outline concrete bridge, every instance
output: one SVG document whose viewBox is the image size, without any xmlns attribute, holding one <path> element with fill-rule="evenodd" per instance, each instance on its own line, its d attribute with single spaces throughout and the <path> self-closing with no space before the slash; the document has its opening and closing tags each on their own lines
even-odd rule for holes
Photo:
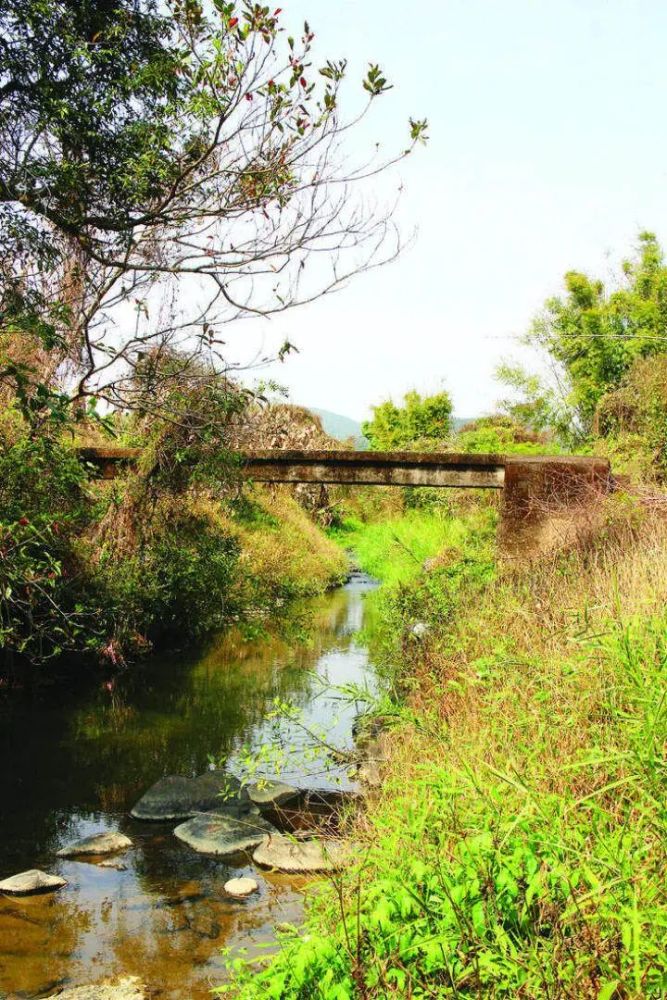
<svg viewBox="0 0 667 1000">
<path fill-rule="evenodd" d="M 256 482 L 291 484 L 332 484 L 345 485 L 491 489 L 503 491 L 501 537 L 518 539 L 536 531 L 569 511 L 590 505 L 615 487 L 608 462 L 599 458 L 578 456 L 537 456 L 447 453 L 292 450 L 277 449 L 242 452 L 240 474 Z M 101 478 L 114 478 L 124 467 L 133 466 L 141 454 L 141 449 L 117 448 L 81 448 L 80 456 L 96 467 Z"/>
</svg>

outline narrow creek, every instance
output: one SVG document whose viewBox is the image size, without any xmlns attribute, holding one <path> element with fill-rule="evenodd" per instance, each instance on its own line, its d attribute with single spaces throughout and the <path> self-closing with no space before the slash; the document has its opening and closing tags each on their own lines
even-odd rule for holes
<svg viewBox="0 0 667 1000">
<path fill-rule="evenodd" d="M 249 641 L 233 630 L 197 650 L 152 659 L 110 682 L 93 675 L 71 687 L 40 687 L 38 692 L 0 691 L 0 879 L 32 867 L 62 875 L 69 884 L 59 892 L 30 897 L 0 896 L 0 999 L 46 997 L 62 987 L 135 974 L 158 996 L 175 1000 L 202 1000 L 223 977 L 222 948 L 261 950 L 272 941 L 276 923 L 299 921 L 306 878 L 257 872 L 249 858 L 232 864 L 193 852 L 171 835 L 174 824 L 142 823 L 129 818 L 129 809 L 150 785 L 165 774 L 195 775 L 207 769 L 210 755 L 226 760 L 229 771 L 238 773 L 244 748 L 256 749 L 277 735 L 292 751 L 282 776 L 295 785 L 350 787 L 345 771 L 325 773 L 324 762 L 301 760 L 302 729 L 270 718 L 275 697 L 301 708 L 306 725 L 325 727 L 329 740 L 339 746 L 351 745 L 355 706 L 341 701 L 328 686 L 375 682 L 367 650 L 355 637 L 364 620 L 364 596 L 374 585 L 369 578 L 356 574 L 347 585 L 300 608 L 310 626 L 308 642 L 263 638 Z M 119 830 L 131 837 L 135 847 L 121 857 L 125 871 L 55 857 L 57 849 L 77 838 L 103 830 Z M 260 882 L 260 892 L 242 902 L 225 898 L 222 888 L 227 879 L 251 873 Z"/>
</svg>

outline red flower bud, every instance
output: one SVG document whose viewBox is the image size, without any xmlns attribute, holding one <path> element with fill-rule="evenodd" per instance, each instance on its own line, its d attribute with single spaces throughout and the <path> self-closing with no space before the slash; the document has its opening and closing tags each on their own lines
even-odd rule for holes
<svg viewBox="0 0 667 1000">
<path fill-rule="evenodd" d="M 282 12 L 282 7 L 281 9 L 280 7 L 275 9 L 273 16 L 276 17 Z"/>
<path fill-rule="evenodd" d="M 247 101 L 251 102 L 253 99 L 253 95 L 250 93 L 246 93 L 245 97 Z"/>
<path fill-rule="evenodd" d="M 230 29 L 235 27 L 238 23 L 239 18 L 234 17 L 236 18 L 231 18 L 229 22 L 228 21 L 228 26 Z"/>
<path fill-rule="evenodd" d="M 21 517 L 18 522 L 20 526 L 27 526 L 30 524 L 29 520 L 25 517 Z"/>
<path fill-rule="evenodd" d="M 304 76 L 300 78 L 300 83 L 303 88 L 306 88 L 307 86 L 307 82 Z"/>
</svg>

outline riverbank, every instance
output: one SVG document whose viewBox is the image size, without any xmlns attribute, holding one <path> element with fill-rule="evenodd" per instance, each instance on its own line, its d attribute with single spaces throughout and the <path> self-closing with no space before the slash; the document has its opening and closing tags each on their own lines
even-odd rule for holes
<svg viewBox="0 0 667 1000">
<path fill-rule="evenodd" d="M 314 900 L 303 934 L 287 940 L 268 970 L 239 980 L 228 996 L 336 999 L 344 998 L 492 996 L 505 997 L 660 997 L 667 987 L 663 940 L 667 920 L 665 778 L 667 647 L 667 528 L 661 516 L 619 496 L 606 506 L 606 526 L 595 539 L 537 564 L 503 568 L 495 559 L 491 511 L 465 511 L 438 556 L 414 552 L 396 578 L 396 549 L 411 548 L 406 532 L 422 516 L 433 534 L 432 510 L 378 526 L 352 526 L 358 560 L 381 575 L 385 563 L 395 577 L 379 594 L 375 628 L 398 703 L 393 714 L 401 719 L 387 735 L 383 784 L 361 825 L 362 862 Z"/>
</svg>

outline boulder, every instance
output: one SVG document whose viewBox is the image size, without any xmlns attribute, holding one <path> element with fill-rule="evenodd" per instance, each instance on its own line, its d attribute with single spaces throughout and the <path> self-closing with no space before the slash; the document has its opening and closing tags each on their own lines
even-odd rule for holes
<svg viewBox="0 0 667 1000">
<path fill-rule="evenodd" d="M 224 886 L 224 891 L 230 896 L 237 898 L 245 898 L 259 890 L 259 885 L 255 879 L 246 877 L 232 879 L 226 882 Z"/>
<path fill-rule="evenodd" d="M 153 821 L 180 820 L 187 819 L 198 812 L 215 808 L 225 800 L 224 795 L 230 793 L 237 798 L 246 798 L 247 794 L 242 790 L 240 780 L 222 770 L 208 771 L 194 779 L 178 775 L 165 777 L 157 781 L 142 797 L 131 810 L 131 816 L 136 819 Z"/>
<path fill-rule="evenodd" d="M 288 873 L 305 873 L 330 872 L 339 870 L 351 860 L 352 852 L 350 845 L 345 842 L 333 840 L 313 840 L 296 842 L 291 838 L 280 835 L 273 835 L 265 838 L 253 853 L 253 860 L 260 866 Z"/>
<path fill-rule="evenodd" d="M 66 880 L 58 876 L 52 875 L 36 869 L 32 869 L 15 875 L 0 882 L 0 892 L 15 895 L 25 895 L 42 893 L 57 890 L 67 885 Z"/>
<path fill-rule="evenodd" d="M 109 831 L 91 835 L 64 847 L 57 852 L 57 856 L 67 858 L 90 855 L 116 854 L 125 851 L 133 846 L 132 841 L 122 833 Z"/>
<path fill-rule="evenodd" d="M 264 807 L 270 808 L 281 804 L 293 798 L 299 794 L 299 790 L 294 787 L 277 780 L 267 780 L 247 786 L 247 792 L 251 801 L 261 808 Z"/>
<path fill-rule="evenodd" d="M 58 994 L 58 1000 L 144 1000 L 147 994 L 145 989 L 136 977 L 131 976 L 113 983 L 102 983 L 97 985 L 81 986 L 66 990 Z"/>
<path fill-rule="evenodd" d="M 268 815 L 275 826 L 288 833 L 312 835 L 316 834 L 326 837 L 336 837 L 341 824 L 342 817 L 354 807 L 358 809 L 362 804 L 362 796 L 355 790 L 325 789 L 304 789 L 281 804 L 273 807 L 273 813 Z"/>
<path fill-rule="evenodd" d="M 242 804 L 234 808 L 222 808 L 197 814 L 174 830 L 174 835 L 197 852 L 217 856 L 229 856 L 253 849 L 263 840 L 266 835 L 276 829 L 259 813 L 255 806 L 248 802 L 245 810 Z"/>
</svg>

